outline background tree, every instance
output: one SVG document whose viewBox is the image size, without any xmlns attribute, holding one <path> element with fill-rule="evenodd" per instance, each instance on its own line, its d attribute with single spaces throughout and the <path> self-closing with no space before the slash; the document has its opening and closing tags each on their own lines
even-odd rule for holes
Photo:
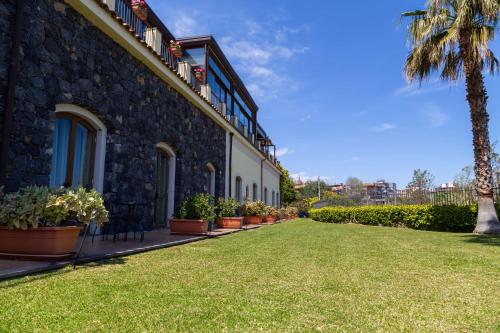
<svg viewBox="0 0 500 333">
<path fill-rule="evenodd" d="M 456 176 L 453 183 L 455 187 L 461 189 L 465 190 L 474 188 L 475 182 L 473 167 L 472 165 L 463 168 L 460 173 Z"/>
<path fill-rule="evenodd" d="M 279 164 L 279 169 L 280 169 L 282 173 L 280 177 L 280 191 L 281 203 L 285 205 L 287 205 L 296 200 L 297 200 L 297 193 L 295 190 L 295 184 L 293 180 L 290 176 L 288 170 L 287 170 Z"/>
<path fill-rule="evenodd" d="M 411 181 L 407 186 L 407 191 L 409 203 L 418 204 L 427 204 L 431 202 L 431 195 L 430 191 L 434 188 L 434 176 L 427 170 L 417 169 L 413 171 L 413 176 Z"/>
<path fill-rule="evenodd" d="M 354 177 L 350 177 L 346 179 L 345 184 L 347 188 L 347 193 L 350 195 L 362 195 L 364 191 L 364 184 L 362 180 L 358 178 Z"/>
<path fill-rule="evenodd" d="M 316 180 L 314 181 L 308 181 L 304 184 L 305 186 L 299 191 L 303 199 L 318 197 L 318 181 Z M 324 181 L 320 180 L 319 183 L 321 189 L 321 193 L 324 193 L 330 190 L 328 186 Z"/>
<path fill-rule="evenodd" d="M 488 47 L 488 43 L 494 39 L 500 13 L 500 0 L 428 0 L 426 9 L 403 13 L 403 17 L 407 17 L 411 19 L 408 29 L 408 39 L 411 45 L 411 51 L 407 58 L 405 67 L 406 75 L 409 81 L 416 79 L 422 81 L 430 76 L 432 72 L 440 70 L 442 79 L 447 80 L 456 80 L 464 74 L 471 118 L 474 150 L 476 187 L 478 195 L 478 216 L 475 233 L 500 233 L 500 224 L 495 209 L 493 199 L 493 182 L 487 108 L 487 96 L 484 81 L 483 70 L 487 70 L 491 73 L 498 71 L 498 61 L 492 51 Z"/>
</svg>

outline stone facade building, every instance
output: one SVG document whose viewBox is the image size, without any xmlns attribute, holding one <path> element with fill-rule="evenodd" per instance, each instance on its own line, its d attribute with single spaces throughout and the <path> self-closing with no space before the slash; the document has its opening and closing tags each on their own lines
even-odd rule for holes
<svg viewBox="0 0 500 333">
<path fill-rule="evenodd" d="M 74 0 L 64 1 L 46 0 L 5 0 L 0 3 L 0 111 L 3 149 L 1 157 L 5 166 L 0 177 L 7 192 L 29 185 L 72 186 L 92 187 L 103 194 L 107 205 L 135 202 L 144 206 L 144 222 L 150 225 L 164 225 L 187 196 L 202 192 L 224 197 L 233 196 L 241 201 L 246 198 L 242 193 L 248 184 L 240 183 L 251 173 L 253 183 L 272 194 L 272 204 L 279 206 L 279 173 L 276 160 L 269 148 L 272 144 L 263 131 L 250 136 L 231 119 L 235 117 L 210 101 L 209 83 L 196 80 L 193 73 L 183 73 L 184 63 L 173 55 L 165 40 L 174 38 L 149 7 L 148 20 L 138 20 L 127 1 Z M 252 100 L 229 63 L 221 62 L 220 66 L 230 79 L 232 88 L 242 92 L 246 102 Z M 238 169 L 241 163 L 233 159 L 241 150 L 258 164 Z M 16 60 L 15 39 L 20 43 L 17 69 L 9 74 L 11 63 Z M 258 126 L 256 112 L 250 119 L 255 130 Z M 14 95 L 12 108 L 8 105 L 9 93 Z M 263 193 L 252 199 L 265 199 Z"/>
</svg>

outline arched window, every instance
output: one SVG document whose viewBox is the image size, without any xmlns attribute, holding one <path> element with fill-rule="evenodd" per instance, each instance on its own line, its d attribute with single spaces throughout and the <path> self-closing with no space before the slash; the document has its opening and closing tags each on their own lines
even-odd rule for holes
<svg viewBox="0 0 500 333">
<path fill-rule="evenodd" d="M 253 184 L 252 195 L 252 199 L 253 201 L 257 201 L 258 193 L 257 195 L 258 191 L 258 187 L 256 183 Z"/>
<path fill-rule="evenodd" d="M 207 177 L 206 175 L 207 181 L 207 186 L 206 190 L 208 194 L 212 195 L 210 196 L 215 196 L 215 167 L 210 163 L 208 163 L 207 166 Z"/>
<path fill-rule="evenodd" d="M 237 176 L 235 180 L 235 199 L 236 201 L 241 203 L 242 201 L 242 181 L 241 177 Z"/>
<path fill-rule="evenodd" d="M 272 202 L 272 206 L 275 206 L 275 192 L 273 189 L 272 193 L 272 197 L 271 198 Z"/>
<path fill-rule="evenodd" d="M 268 190 L 266 187 L 264 190 L 264 202 L 267 206 L 268 202 Z"/>
<path fill-rule="evenodd" d="M 250 186 L 246 185 L 245 192 L 245 201 L 248 201 L 249 199 L 249 187 Z"/>
<path fill-rule="evenodd" d="M 58 187 L 62 186 L 75 188 L 80 186 L 88 188 L 93 188 L 102 193 L 103 185 L 104 166 L 106 139 L 106 128 L 102 122 L 93 114 L 75 105 L 64 104 L 56 105 L 56 119 L 54 120 L 53 151 L 50 179 L 49 183 L 51 187 Z"/>
</svg>

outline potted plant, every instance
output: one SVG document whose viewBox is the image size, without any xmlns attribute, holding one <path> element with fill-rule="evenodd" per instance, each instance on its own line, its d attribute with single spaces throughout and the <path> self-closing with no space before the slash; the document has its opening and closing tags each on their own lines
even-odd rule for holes
<svg viewBox="0 0 500 333">
<path fill-rule="evenodd" d="M 214 217 L 213 208 L 211 201 L 211 196 L 207 194 L 198 194 L 194 196 L 187 198 L 181 205 L 178 215 L 179 218 L 170 220 L 171 233 L 174 234 L 201 235 L 206 235 L 208 232 L 208 227 L 209 221 L 213 221 Z"/>
<path fill-rule="evenodd" d="M 99 194 L 93 190 L 88 192 L 84 189 L 53 191 L 46 187 L 30 186 L 13 193 L 0 196 L 0 254 L 4 256 L 15 257 L 23 259 L 37 259 L 46 260 L 66 258 L 73 255 L 82 225 L 88 224 L 93 221 L 100 225 L 108 221 L 108 213 Z"/>
<path fill-rule="evenodd" d="M 264 213 L 265 204 L 261 201 L 247 201 L 243 206 L 242 208 L 244 217 L 244 223 L 254 225 L 262 223 L 262 217 Z"/>
<path fill-rule="evenodd" d="M 145 21 L 147 18 L 147 6 L 145 0 L 131 0 L 131 4 L 132 10 L 134 13 L 140 20 Z"/>
<path fill-rule="evenodd" d="M 264 216 L 263 221 L 267 223 L 272 224 L 276 223 L 278 216 L 278 211 L 275 207 L 271 206 L 266 206 L 264 210 Z"/>
<path fill-rule="evenodd" d="M 173 55 L 178 58 L 181 58 L 183 54 L 181 44 L 172 40 L 170 42 L 169 48 Z"/>
<path fill-rule="evenodd" d="M 198 67 L 194 69 L 195 76 L 197 80 L 203 83 L 205 79 L 205 69 L 201 67 Z"/>
<path fill-rule="evenodd" d="M 243 217 L 238 217 L 237 211 L 239 207 L 239 203 L 235 199 L 231 198 L 226 200 L 223 198 L 218 198 L 215 205 L 215 211 L 217 219 L 217 226 L 220 228 L 241 229 L 243 225 Z"/>
<path fill-rule="evenodd" d="M 283 207 L 279 209 L 279 219 L 282 220 L 287 220 L 288 218 L 288 212 L 287 208 Z"/>
<path fill-rule="evenodd" d="M 294 219 L 298 218 L 299 209 L 296 207 L 287 207 L 287 213 L 288 219 Z"/>
</svg>

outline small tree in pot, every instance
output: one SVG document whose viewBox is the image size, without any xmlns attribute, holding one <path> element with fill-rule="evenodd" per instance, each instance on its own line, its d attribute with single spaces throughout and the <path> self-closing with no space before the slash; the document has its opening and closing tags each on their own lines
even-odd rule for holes
<svg viewBox="0 0 500 333">
<path fill-rule="evenodd" d="M 274 224 L 277 220 L 279 214 L 277 209 L 275 207 L 271 206 L 266 206 L 264 210 L 264 219 L 263 217 L 264 222 L 272 224 Z"/>
<path fill-rule="evenodd" d="M 226 200 L 223 198 L 217 198 L 215 206 L 215 211 L 217 218 L 217 226 L 220 228 L 241 229 L 243 224 L 243 217 L 238 217 L 239 204 L 234 198 L 229 198 Z"/>
<path fill-rule="evenodd" d="M 176 234 L 203 235 L 208 234 L 208 225 L 210 221 L 213 221 L 214 217 L 214 212 L 211 195 L 205 194 L 196 194 L 195 196 L 187 198 L 181 205 L 178 216 L 180 217 L 170 221 L 171 233 Z"/>
<path fill-rule="evenodd" d="M 242 209 L 244 218 L 244 223 L 247 224 L 258 224 L 262 223 L 262 217 L 264 214 L 264 210 L 265 206 L 264 202 L 260 201 L 248 201 L 243 205 Z"/>
</svg>

